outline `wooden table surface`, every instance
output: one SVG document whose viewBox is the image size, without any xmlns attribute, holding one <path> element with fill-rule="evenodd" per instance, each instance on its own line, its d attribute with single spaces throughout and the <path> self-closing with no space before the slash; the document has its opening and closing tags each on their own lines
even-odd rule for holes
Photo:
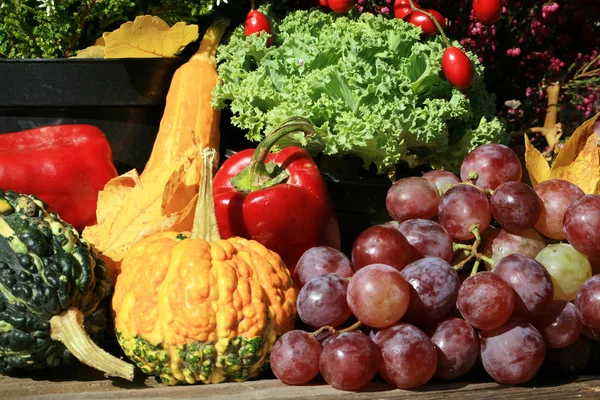
<svg viewBox="0 0 600 400">
<path fill-rule="evenodd" d="M 173 398 L 259 400 L 272 399 L 389 399 L 393 398 L 428 399 L 492 399 L 497 398 L 518 399 L 529 399 L 534 398 L 545 399 L 600 398 L 600 376 L 558 377 L 539 376 L 524 386 L 516 387 L 502 386 L 483 376 L 447 383 L 439 381 L 433 381 L 418 390 L 410 391 L 395 389 L 385 383 L 376 380 L 359 392 L 350 392 L 340 391 L 318 381 L 314 384 L 305 386 L 288 386 L 273 378 L 237 383 L 228 383 L 212 385 L 165 386 L 154 378 L 137 375 L 133 383 L 118 379 L 105 379 L 101 373 L 81 365 L 75 365 L 52 371 L 41 371 L 22 377 L 10 377 L 0 376 L 0 399 L 119 399 L 124 398 L 131 399 L 142 398 L 162 399 Z"/>
</svg>

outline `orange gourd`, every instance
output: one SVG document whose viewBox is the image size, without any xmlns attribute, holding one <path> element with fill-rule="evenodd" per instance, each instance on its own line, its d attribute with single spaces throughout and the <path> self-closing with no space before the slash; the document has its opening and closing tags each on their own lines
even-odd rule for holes
<svg viewBox="0 0 600 400">
<path fill-rule="evenodd" d="M 212 91 L 218 80 L 215 55 L 218 44 L 228 25 L 227 20 L 214 20 L 205 33 L 198 52 L 175 72 L 167 96 L 165 109 L 150 157 L 141 175 L 134 170 L 110 180 L 99 194 L 96 214 L 98 223 L 85 229 L 82 235 L 98 249 L 110 270 L 113 281 L 120 271 L 120 264 L 125 254 L 136 241 L 147 236 L 172 229 L 191 230 L 193 214 L 201 172 L 200 150 L 207 147 L 218 149 L 220 138 L 219 126 L 220 111 L 212 107 Z M 215 165 L 219 162 L 215 156 Z"/>
<path fill-rule="evenodd" d="M 288 270 L 280 257 L 257 242 L 237 237 L 221 240 L 219 236 L 212 197 L 212 179 L 211 168 L 215 151 L 206 148 L 202 153 L 203 167 L 199 199 L 192 233 L 173 231 L 155 234 L 136 242 L 123 259 L 121 273 L 118 277 L 112 304 L 115 315 L 115 326 L 118 340 L 126 355 L 146 373 L 159 376 L 164 383 L 171 384 L 205 382 L 239 381 L 258 376 L 267 363 L 270 351 L 278 336 L 293 328 L 295 315 L 296 290 Z"/>
</svg>

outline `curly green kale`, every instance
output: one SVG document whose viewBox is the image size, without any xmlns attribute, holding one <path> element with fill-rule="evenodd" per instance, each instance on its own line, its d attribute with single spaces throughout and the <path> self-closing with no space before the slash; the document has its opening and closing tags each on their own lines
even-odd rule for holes
<svg viewBox="0 0 600 400">
<path fill-rule="evenodd" d="M 151 0 L 147 1 L 117 0 L 6 0 L 0 4 L 0 58 L 50 58 L 69 57 L 77 50 L 93 44 L 104 32 L 116 29 L 120 24 L 132 20 L 137 16 L 146 14 L 157 15 L 170 24 L 181 21 L 195 24 L 200 17 L 211 13 L 216 6 L 218 0 Z"/>
<path fill-rule="evenodd" d="M 310 140 L 294 135 L 285 144 L 300 144 L 313 151 L 340 155 L 349 154 L 362 157 L 365 167 L 375 164 L 381 174 L 401 162 L 413 167 L 427 163 L 439 168 L 456 169 L 463 157 L 477 145 L 492 142 L 505 142 L 507 138 L 502 124 L 495 116 L 494 97 L 486 91 L 482 80 L 483 68 L 471 53 L 477 75 L 473 87 L 465 94 L 454 88 L 445 80 L 441 71 L 441 60 L 445 47 L 441 38 L 421 39 L 420 29 L 401 20 L 368 14 L 343 16 L 312 10 L 292 12 L 280 21 L 272 17 L 274 40 L 271 47 L 266 47 L 267 35 L 246 37 L 243 26 L 238 26 L 227 42 L 219 47 L 217 56 L 219 74 L 222 81 L 213 92 L 214 105 L 220 108 L 231 107 L 233 125 L 248 130 L 247 138 L 256 141 L 262 139 L 264 133 L 290 116 L 308 117 L 318 133 Z"/>
</svg>

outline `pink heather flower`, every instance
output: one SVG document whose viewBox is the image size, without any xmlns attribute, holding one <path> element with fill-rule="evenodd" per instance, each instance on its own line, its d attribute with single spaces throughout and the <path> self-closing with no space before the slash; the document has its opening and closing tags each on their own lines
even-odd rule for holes
<svg viewBox="0 0 600 400">
<path fill-rule="evenodd" d="M 533 93 L 533 89 L 529 87 L 527 87 L 525 91 L 526 97 L 530 97 Z"/>
<path fill-rule="evenodd" d="M 559 8 L 559 7 L 558 3 L 550 3 L 542 6 L 542 18 L 545 19 L 550 20 L 555 18 L 556 14 L 556 12 Z"/>
<path fill-rule="evenodd" d="M 517 48 L 508 49 L 507 51 L 507 55 L 510 56 L 515 57 L 520 55 L 521 53 L 521 49 L 517 47 Z"/>
<path fill-rule="evenodd" d="M 387 7 L 382 7 L 381 9 L 381 13 L 384 14 L 388 14 L 390 11 L 391 10 Z"/>
</svg>

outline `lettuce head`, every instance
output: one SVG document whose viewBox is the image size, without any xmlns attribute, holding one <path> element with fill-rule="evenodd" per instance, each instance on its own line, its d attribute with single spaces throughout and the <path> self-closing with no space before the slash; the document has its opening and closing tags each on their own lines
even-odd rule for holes
<svg viewBox="0 0 600 400">
<path fill-rule="evenodd" d="M 313 9 L 291 12 L 281 20 L 272 19 L 274 38 L 272 46 L 267 47 L 267 35 L 245 37 L 244 26 L 239 26 L 218 49 L 217 57 L 220 82 L 213 91 L 213 103 L 217 108 L 231 107 L 233 125 L 246 130 L 248 139 L 258 141 L 272 128 L 293 115 L 307 117 L 315 127 L 317 134 L 307 140 L 299 134 L 291 135 L 278 145 L 299 144 L 315 153 L 320 151 L 329 155 L 352 155 L 360 157 L 368 169 L 373 163 L 381 174 L 402 163 L 411 167 L 428 164 L 434 167 L 455 170 L 467 153 L 478 145 L 492 142 L 505 143 L 507 138 L 502 122 L 495 117 L 495 99 L 485 88 L 482 80 L 483 68 L 473 54 L 467 53 L 474 63 L 476 74 L 472 88 L 464 93 L 456 89 L 445 80 L 440 66 L 445 45 L 439 36 L 423 39 L 419 28 L 401 20 L 365 13 L 358 15 L 338 15 Z"/>
</svg>

